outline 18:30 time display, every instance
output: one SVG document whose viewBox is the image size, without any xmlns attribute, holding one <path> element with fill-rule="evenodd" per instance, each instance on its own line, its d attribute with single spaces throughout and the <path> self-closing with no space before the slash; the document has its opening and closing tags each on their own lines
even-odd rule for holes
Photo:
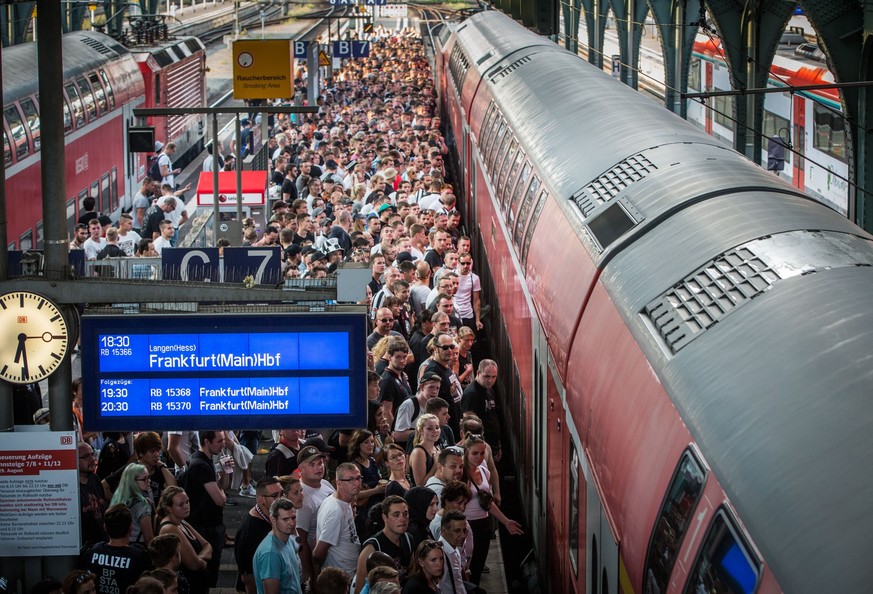
<svg viewBox="0 0 873 594">
<path fill-rule="evenodd" d="M 102 347 L 114 348 L 119 347 L 130 347 L 130 336 L 124 335 L 102 335 L 99 340 Z"/>
</svg>

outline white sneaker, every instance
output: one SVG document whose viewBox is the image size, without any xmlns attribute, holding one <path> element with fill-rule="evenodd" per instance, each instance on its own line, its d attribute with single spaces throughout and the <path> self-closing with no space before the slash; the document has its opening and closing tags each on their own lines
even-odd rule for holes
<svg viewBox="0 0 873 594">
<path fill-rule="evenodd" d="M 256 492 L 254 487 L 250 484 L 240 487 L 239 494 L 241 497 L 254 498 L 256 497 Z"/>
</svg>

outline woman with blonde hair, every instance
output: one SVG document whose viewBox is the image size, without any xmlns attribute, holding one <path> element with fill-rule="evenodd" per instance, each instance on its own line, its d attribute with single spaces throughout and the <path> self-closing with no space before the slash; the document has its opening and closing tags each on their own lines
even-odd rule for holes
<svg viewBox="0 0 873 594">
<path fill-rule="evenodd" d="M 441 434 L 439 419 L 433 414 L 426 413 L 419 416 L 416 423 L 416 428 L 413 439 L 413 447 L 409 460 L 409 464 L 411 472 L 413 485 L 423 486 L 436 470 L 435 462 L 439 451 L 437 447 Z"/>
</svg>

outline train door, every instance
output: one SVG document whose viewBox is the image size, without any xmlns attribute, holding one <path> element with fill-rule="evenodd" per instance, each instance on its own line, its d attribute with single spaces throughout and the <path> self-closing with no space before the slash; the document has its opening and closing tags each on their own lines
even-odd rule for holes
<svg viewBox="0 0 873 594">
<path fill-rule="evenodd" d="M 705 79 L 705 90 L 710 93 L 713 89 L 713 62 L 706 60 L 708 61 L 704 61 Z M 713 132 L 713 109 L 704 109 L 705 127 L 706 133 L 711 135 Z M 707 99 L 704 101 L 713 101 L 713 99 Z"/>
<path fill-rule="evenodd" d="M 536 553 L 539 561 L 547 558 L 548 542 L 546 535 L 546 507 L 545 503 L 547 450 L 546 440 L 547 436 L 547 404 L 548 400 L 546 386 L 548 370 L 548 346 L 541 325 L 536 317 L 532 315 L 533 357 L 533 419 L 529 444 L 531 454 L 532 490 L 527 496 L 526 509 L 530 510 L 530 525 L 533 532 L 532 539 L 538 546 Z"/>
<path fill-rule="evenodd" d="M 588 551 L 588 570 L 586 578 L 586 592 L 592 594 L 618 594 L 619 545 L 613 537 L 613 533 L 594 480 L 590 480 L 587 484 L 587 504 L 586 528 Z"/>
<path fill-rule="evenodd" d="M 463 179 L 467 181 L 466 185 L 463 189 L 465 196 L 463 207 L 463 213 L 464 221 L 471 226 L 474 219 L 474 212 L 472 207 L 473 197 L 472 187 L 474 183 L 472 180 L 471 173 L 473 169 L 472 165 L 475 160 L 475 154 L 469 127 L 465 122 L 464 125 L 464 146 L 462 156 Z M 470 229 L 467 229 L 468 234 Z"/>
<path fill-rule="evenodd" d="M 566 417 L 563 402 L 564 391 L 554 366 L 550 365 L 547 375 L 547 412 L 546 441 L 547 456 L 545 466 L 547 519 L 546 524 L 546 538 L 550 552 L 548 556 L 548 583 L 552 592 L 567 592 L 566 583 L 568 579 L 566 545 L 567 523 L 564 512 L 565 481 L 565 434 L 567 430 L 565 424 Z"/>
<path fill-rule="evenodd" d="M 123 174 L 124 184 L 120 191 L 121 198 L 120 202 L 123 209 L 126 210 L 132 208 L 133 196 L 139 189 L 140 184 L 138 182 L 146 173 L 143 169 L 142 176 L 139 175 L 138 166 L 141 160 L 141 154 L 129 152 L 128 137 L 126 129 L 137 124 L 133 114 L 134 107 L 131 103 L 127 102 L 122 105 L 122 116 L 125 123 L 125 133 L 123 136 L 123 149 L 126 156 L 124 160 L 125 166 L 125 170 Z"/>
<path fill-rule="evenodd" d="M 806 144 L 805 125 L 806 114 L 805 109 L 805 101 L 802 96 L 795 94 L 793 97 L 793 129 L 794 149 L 797 151 L 793 160 L 793 185 L 803 191 L 805 184 L 804 174 L 805 170 L 805 161 L 804 157 Z"/>
</svg>

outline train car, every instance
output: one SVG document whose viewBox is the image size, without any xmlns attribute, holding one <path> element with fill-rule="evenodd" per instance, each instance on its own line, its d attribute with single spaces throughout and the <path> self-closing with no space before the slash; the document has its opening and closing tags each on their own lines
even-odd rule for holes
<svg viewBox="0 0 873 594">
<path fill-rule="evenodd" d="M 141 71 L 145 87 L 145 108 L 167 107 L 180 108 L 197 108 L 206 106 L 206 53 L 204 44 L 195 37 L 183 37 L 144 47 L 135 47 L 131 49 Z M 147 124 L 155 127 L 155 138 L 164 143 L 171 141 L 176 143 L 177 149 L 174 159 L 174 165 L 183 168 L 203 150 L 206 131 L 206 116 L 202 114 L 155 116 L 147 118 Z M 136 173 L 139 181 L 147 174 L 144 168 Z"/>
<path fill-rule="evenodd" d="M 768 86 L 786 88 L 786 93 L 765 95 L 763 135 L 768 138 L 779 136 L 789 142 L 799 155 L 786 151 L 784 176 L 797 188 L 806 192 L 844 215 L 848 212 L 848 140 L 839 92 L 835 89 L 791 93 L 788 87 L 834 83 L 833 74 L 824 66 L 815 62 L 787 56 L 781 53 L 774 57 Z M 698 36 L 694 46 L 689 75 L 689 93 L 731 89 L 729 70 L 721 46 L 703 36 Z M 718 97 L 708 100 L 712 110 L 697 102 L 689 101 L 688 119 L 728 143 L 733 142 L 733 97 Z M 761 162 L 766 162 L 766 141 Z"/>
<path fill-rule="evenodd" d="M 127 125 L 133 122 L 132 109 L 142 105 L 144 90 L 138 67 L 128 50 L 109 37 L 95 32 L 82 31 L 65 35 L 63 39 L 64 75 L 63 91 L 66 155 L 65 171 L 67 192 L 66 215 L 68 228 L 72 232 L 84 197 L 91 195 L 97 199 L 97 210 L 106 213 L 118 213 L 132 194 L 133 171 L 145 164 L 145 156 L 128 156 L 126 134 Z M 9 242 L 9 249 L 43 248 L 41 185 L 40 125 L 36 43 L 28 43 L 3 49 L 4 146 Z M 59 164 L 44 164 L 55 168 Z"/>
<path fill-rule="evenodd" d="M 846 219 L 630 88 L 496 11 L 484 11 L 439 33 L 437 44 L 444 70 L 437 74 L 445 115 L 454 130 L 457 188 L 471 213 L 476 265 L 491 312 L 487 321 L 507 396 L 501 404 L 512 440 L 512 452 L 544 591 L 560 593 L 810 593 L 865 590 L 873 577 L 866 561 L 873 525 L 868 509 L 873 483 L 868 472 L 871 387 L 873 238 Z"/>
</svg>

